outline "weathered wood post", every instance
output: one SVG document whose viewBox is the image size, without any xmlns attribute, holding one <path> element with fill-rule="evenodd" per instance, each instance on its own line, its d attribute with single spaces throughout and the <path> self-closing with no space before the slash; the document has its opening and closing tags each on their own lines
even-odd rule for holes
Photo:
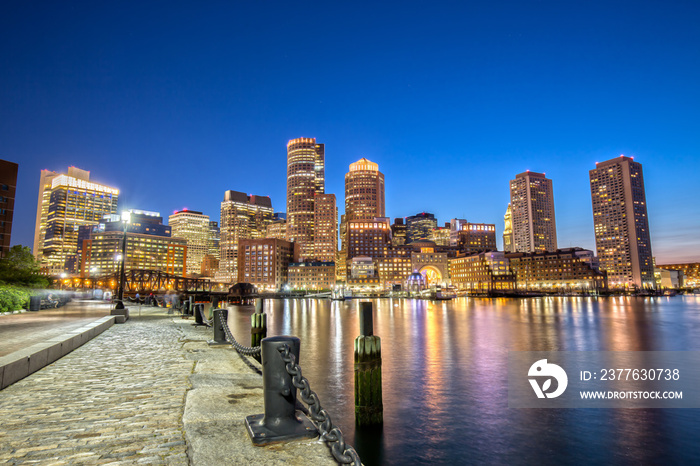
<svg viewBox="0 0 700 466">
<path fill-rule="evenodd" d="M 381 338 L 373 335 L 372 302 L 360 302 L 360 335 L 355 339 L 354 346 L 355 394 L 355 419 L 358 426 L 383 424 L 382 384 L 381 377 Z"/>
<path fill-rule="evenodd" d="M 260 346 L 262 339 L 266 337 L 266 315 L 263 311 L 263 298 L 257 298 L 255 304 L 255 312 L 251 316 L 251 346 L 254 347 Z"/>
</svg>

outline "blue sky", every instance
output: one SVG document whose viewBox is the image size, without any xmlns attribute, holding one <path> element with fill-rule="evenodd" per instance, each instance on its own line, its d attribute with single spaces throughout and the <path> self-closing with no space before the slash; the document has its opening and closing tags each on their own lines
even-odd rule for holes
<svg viewBox="0 0 700 466">
<path fill-rule="evenodd" d="M 423 211 L 435 213 L 441 223 L 455 217 L 496 224 L 500 241 L 509 194 L 508 181 L 527 169 L 544 172 L 553 180 L 559 245 L 595 248 L 587 171 L 600 161 L 626 154 L 643 163 L 654 253 L 659 263 L 700 259 L 700 206 L 694 199 L 700 173 L 700 2 L 355 2 L 346 4 L 301 2 L 101 2 L 12 2 L 0 6 L 0 157 L 20 164 L 12 244 L 32 244 L 40 169 L 65 170 L 69 164 L 92 171 L 92 180 L 121 188 L 120 207 L 161 211 L 164 216 L 183 207 L 203 211 L 218 221 L 221 200 L 228 189 L 270 196 L 276 211 L 285 211 L 286 141 L 296 137 L 315 137 L 326 145 L 326 191 L 336 194 L 343 213 L 343 179 L 349 164 L 364 156 L 378 163 L 386 178 L 386 215 L 399 218 Z"/>
</svg>

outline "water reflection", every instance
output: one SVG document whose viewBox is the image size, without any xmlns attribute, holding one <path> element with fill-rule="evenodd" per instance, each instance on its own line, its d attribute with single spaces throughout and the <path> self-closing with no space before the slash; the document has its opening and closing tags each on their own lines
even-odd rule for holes
<svg viewBox="0 0 700 466">
<path fill-rule="evenodd" d="M 509 350 L 611 351 L 700 350 L 700 299 L 690 296 L 669 298 L 610 298 L 458 299 L 448 302 L 387 299 L 375 300 L 375 334 L 382 337 L 384 425 L 382 429 L 355 433 L 354 410 L 353 340 L 359 332 L 358 301 L 334 302 L 323 300 L 280 300 L 267 302 L 269 335 L 292 334 L 302 338 L 301 365 L 312 386 L 335 421 L 358 450 L 365 464 L 473 464 L 700 463 L 700 448 L 694 436 L 700 425 L 697 410 L 583 409 L 547 410 L 507 408 L 507 356 Z M 251 308 L 230 312 L 229 324 L 240 341 L 249 341 Z"/>
</svg>

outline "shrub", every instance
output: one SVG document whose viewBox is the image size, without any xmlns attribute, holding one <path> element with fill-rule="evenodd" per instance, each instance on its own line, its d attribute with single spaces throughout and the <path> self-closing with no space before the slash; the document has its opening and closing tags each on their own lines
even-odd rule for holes
<svg viewBox="0 0 700 466">
<path fill-rule="evenodd" d="M 32 293 L 30 289 L 9 285 L 0 285 L 0 312 L 9 312 L 26 308 L 29 306 L 29 298 Z"/>
</svg>

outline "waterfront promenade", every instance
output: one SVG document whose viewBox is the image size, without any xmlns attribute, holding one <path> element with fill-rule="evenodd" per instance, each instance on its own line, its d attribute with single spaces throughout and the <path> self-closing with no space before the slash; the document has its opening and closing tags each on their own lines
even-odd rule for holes
<svg viewBox="0 0 700 466">
<path fill-rule="evenodd" d="M 0 392 L 0 464 L 170 464 L 174 465 L 261 464 L 335 464 L 325 444 L 315 440 L 262 448 L 253 447 L 245 431 L 244 416 L 263 412 L 262 381 L 257 363 L 239 355 L 229 347 L 210 348 L 205 341 L 212 338 L 210 329 L 192 327 L 192 322 L 170 314 L 163 308 L 142 307 L 140 317 L 137 308 L 131 309 L 132 317 L 126 324 L 115 325 L 62 358 Z M 42 312 L 24 317 L 41 316 Z"/>
</svg>

